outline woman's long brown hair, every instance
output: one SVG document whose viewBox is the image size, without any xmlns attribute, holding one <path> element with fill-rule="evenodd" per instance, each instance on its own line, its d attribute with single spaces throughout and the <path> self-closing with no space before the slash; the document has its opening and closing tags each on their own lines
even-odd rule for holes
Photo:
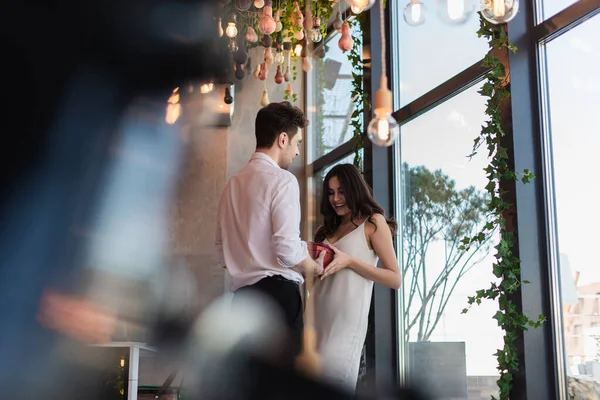
<svg viewBox="0 0 600 400">
<path fill-rule="evenodd" d="M 351 213 L 353 219 L 355 218 L 367 216 L 369 222 L 374 224 L 371 218 L 374 214 L 381 214 L 386 220 L 392 234 L 396 233 L 397 223 L 391 219 L 385 217 L 384 210 L 373 198 L 371 190 L 362 176 L 359 170 L 352 164 L 338 164 L 331 169 L 327 174 L 323 182 L 322 195 L 320 207 L 320 211 L 324 218 L 324 224 L 319 228 L 315 234 L 315 242 L 321 242 L 327 238 L 333 236 L 341 224 L 343 219 L 335 212 L 328 199 L 329 186 L 329 182 L 332 177 L 336 177 L 344 191 L 345 202 Z"/>
</svg>

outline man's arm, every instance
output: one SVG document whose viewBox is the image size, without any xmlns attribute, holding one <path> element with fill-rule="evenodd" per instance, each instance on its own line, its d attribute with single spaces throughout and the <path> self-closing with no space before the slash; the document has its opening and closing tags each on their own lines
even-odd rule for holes
<svg viewBox="0 0 600 400">
<path fill-rule="evenodd" d="M 308 269 L 312 269 L 313 273 L 315 277 L 323 274 L 324 270 L 323 267 L 323 262 L 324 256 L 326 253 L 324 249 L 320 254 L 316 261 L 309 256 L 303 260 L 298 264 L 295 265 L 292 269 L 304 275 Z"/>
<path fill-rule="evenodd" d="M 299 185 L 295 177 L 290 174 L 285 174 L 274 188 L 272 195 L 271 210 L 271 220 L 273 235 L 273 240 L 278 262 L 282 267 L 305 271 L 303 270 L 307 267 L 314 266 L 315 261 L 309 256 L 306 243 L 300 239 L 300 221 L 301 217 Z"/>
</svg>

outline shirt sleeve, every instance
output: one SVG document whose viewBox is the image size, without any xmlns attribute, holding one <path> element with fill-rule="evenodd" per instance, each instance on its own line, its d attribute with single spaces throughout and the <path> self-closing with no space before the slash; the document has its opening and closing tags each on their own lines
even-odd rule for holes
<svg viewBox="0 0 600 400">
<path fill-rule="evenodd" d="M 271 212 L 271 219 L 273 234 L 273 239 L 278 262 L 283 267 L 289 268 L 293 267 L 305 259 L 308 255 L 307 245 L 300 237 L 300 228 L 301 214 L 299 186 L 295 177 L 291 174 L 284 174 L 281 179 L 281 184 L 276 186 L 272 195 Z"/>
</svg>

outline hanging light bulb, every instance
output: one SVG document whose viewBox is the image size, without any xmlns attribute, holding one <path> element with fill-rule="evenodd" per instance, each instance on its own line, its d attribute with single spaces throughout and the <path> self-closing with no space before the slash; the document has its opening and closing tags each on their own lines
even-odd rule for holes
<svg viewBox="0 0 600 400">
<path fill-rule="evenodd" d="M 266 35 L 271 35 L 275 31 L 276 27 L 276 23 L 272 15 L 272 5 L 266 5 L 263 10 L 262 17 L 259 23 L 259 31 Z"/>
<path fill-rule="evenodd" d="M 287 58 L 286 67 L 284 74 L 284 80 L 287 82 L 291 81 L 290 80 L 290 69 L 289 67 L 291 63 L 291 43 L 287 42 L 284 42 L 283 45 L 284 50 L 286 53 Z"/>
<path fill-rule="evenodd" d="M 438 0 L 438 5 L 437 9 L 440 17 L 445 23 L 456 25 L 463 24 L 468 21 L 474 10 L 472 0 Z"/>
<path fill-rule="evenodd" d="M 177 86 L 173 91 L 168 100 L 166 110 L 165 122 L 169 124 L 174 124 L 178 119 L 181 114 L 181 106 L 179 102 L 180 98 L 179 92 L 179 88 Z"/>
<path fill-rule="evenodd" d="M 309 57 L 304 57 L 302 67 L 304 72 L 310 72 L 312 68 L 312 64 Z"/>
<path fill-rule="evenodd" d="M 265 1 L 263 0 L 255 0 L 254 2 L 254 6 L 258 9 L 260 9 L 264 7 L 265 3 Z"/>
<path fill-rule="evenodd" d="M 519 9 L 519 0 L 481 0 L 481 14 L 486 20 L 493 24 L 501 24 L 509 22 L 515 17 Z"/>
<path fill-rule="evenodd" d="M 262 43 L 263 47 L 271 47 L 272 43 L 272 39 L 270 35 L 264 34 L 266 35 L 263 35 Z"/>
<path fill-rule="evenodd" d="M 252 0 L 235 0 L 234 3 L 235 8 L 240 12 L 248 11 L 250 8 L 252 4 Z"/>
<path fill-rule="evenodd" d="M 225 31 L 225 34 L 230 38 L 234 38 L 238 35 L 238 30 L 236 24 L 236 14 L 232 13 L 227 27 Z"/>
<path fill-rule="evenodd" d="M 357 15 L 361 13 L 364 10 L 360 7 L 355 5 L 351 5 L 350 8 L 352 12 L 353 13 Z"/>
<path fill-rule="evenodd" d="M 375 95 L 374 110 L 375 117 L 370 122 L 367 128 L 367 136 L 375 145 L 387 147 L 393 144 L 396 140 L 399 134 L 399 125 L 396 120 L 392 117 L 392 93 L 388 88 L 388 80 L 386 72 L 386 49 L 385 26 L 383 3 L 380 0 L 380 27 L 381 49 L 381 71 L 380 86 Z"/>
<path fill-rule="evenodd" d="M 245 50 L 245 46 L 242 39 L 242 45 L 238 47 L 238 48 L 232 57 L 235 62 L 242 65 L 246 63 L 248 58 L 248 55 Z"/>
<path fill-rule="evenodd" d="M 299 43 L 297 43 L 295 47 L 294 52 L 297 57 L 300 57 L 302 52 L 303 46 Z"/>
<path fill-rule="evenodd" d="M 230 87 L 226 87 L 225 90 L 224 103 L 229 105 L 233 103 L 233 96 L 232 96 Z"/>
<path fill-rule="evenodd" d="M 273 64 L 274 60 L 271 47 L 266 47 L 264 53 L 264 59 L 267 64 Z"/>
<path fill-rule="evenodd" d="M 304 30 L 309 31 L 312 29 L 313 25 L 313 21 L 312 12 L 310 9 L 306 9 L 305 11 L 305 15 L 303 24 Z"/>
<path fill-rule="evenodd" d="M 210 92 L 214 89 L 214 86 L 213 82 L 209 82 L 200 86 L 200 90 L 201 94 L 206 94 Z"/>
<path fill-rule="evenodd" d="M 258 80 L 259 79 L 263 81 L 266 80 L 266 79 L 268 75 L 268 66 L 266 62 L 263 62 L 260 66 L 260 71 L 258 76 Z"/>
<path fill-rule="evenodd" d="M 284 59 L 283 52 L 279 49 L 277 49 L 276 54 L 274 58 L 275 63 L 280 64 L 284 61 Z"/>
<path fill-rule="evenodd" d="M 246 35 L 246 39 L 249 43 L 250 42 L 254 43 L 258 41 L 258 36 L 253 28 L 254 27 L 248 26 L 247 28 Z"/>
<path fill-rule="evenodd" d="M 291 18 L 293 23 L 298 26 L 301 27 L 303 26 L 304 18 L 304 17 L 300 9 L 299 5 L 297 1 L 294 1 L 292 4 L 293 9 Z"/>
<path fill-rule="evenodd" d="M 344 22 L 342 26 L 342 35 L 338 43 L 339 48 L 344 52 L 352 49 L 354 42 L 354 41 L 351 35 L 350 36 L 350 31 L 348 22 Z"/>
<path fill-rule="evenodd" d="M 368 125 L 367 133 L 369 138 L 375 145 L 383 147 L 389 147 L 395 142 L 399 134 L 399 126 L 396 120 L 391 115 L 391 113 L 376 113 L 375 116 Z"/>
<path fill-rule="evenodd" d="M 361 10 L 360 12 L 365 11 L 369 9 L 375 4 L 375 0 L 348 0 L 349 5 L 350 4 L 351 8 L 354 7 Z"/>
<path fill-rule="evenodd" d="M 280 20 L 282 13 L 282 9 L 278 9 L 276 12 L 275 17 L 276 27 L 275 32 L 281 32 L 283 28 L 283 26 Z"/>
<path fill-rule="evenodd" d="M 295 39 L 300 40 L 304 39 L 304 29 L 303 31 L 302 29 L 296 32 L 295 31 L 294 37 Z"/>
<path fill-rule="evenodd" d="M 409 4 L 405 7 L 403 16 L 406 23 L 411 26 L 418 26 L 424 24 L 426 20 L 426 9 L 423 3 L 419 0 L 411 0 Z"/>
<path fill-rule="evenodd" d="M 284 79 L 284 78 L 281 65 L 280 63 L 277 67 L 276 73 L 274 79 L 275 83 L 279 84 L 283 83 Z"/>
<path fill-rule="evenodd" d="M 264 88 L 263 91 L 260 102 L 260 105 L 264 107 L 268 105 L 270 103 L 268 95 L 268 92 L 266 88 Z"/>
<path fill-rule="evenodd" d="M 222 25 L 222 21 L 221 17 L 219 17 L 218 22 L 218 33 L 219 37 L 222 37 L 224 33 Z"/>
<path fill-rule="evenodd" d="M 288 83 L 287 89 L 286 90 L 288 95 L 291 96 L 292 96 L 294 92 L 291 83 Z"/>
<path fill-rule="evenodd" d="M 320 22 L 320 18 L 315 18 L 313 27 L 311 31 L 311 40 L 315 43 L 319 43 L 323 38 L 321 31 Z"/>
<path fill-rule="evenodd" d="M 239 80 L 243 80 L 245 76 L 245 72 L 243 68 L 243 65 L 239 64 L 236 64 L 235 66 L 235 70 L 234 74 L 235 78 Z"/>
<path fill-rule="evenodd" d="M 232 53 L 237 51 L 238 50 L 238 46 L 235 40 L 236 39 L 231 39 L 229 44 L 228 47 L 229 51 L 232 52 Z"/>
<path fill-rule="evenodd" d="M 332 24 L 333 28 L 339 33 L 341 33 L 343 22 L 342 18 L 341 17 L 341 13 L 338 11 L 336 14 L 336 16 Z"/>
</svg>

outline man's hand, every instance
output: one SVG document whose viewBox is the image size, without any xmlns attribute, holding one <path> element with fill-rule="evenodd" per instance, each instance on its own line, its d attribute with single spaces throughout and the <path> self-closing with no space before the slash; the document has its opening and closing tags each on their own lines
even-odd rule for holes
<svg viewBox="0 0 600 400">
<path fill-rule="evenodd" d="M 316 261 L 316 266 L 314 269 L 314 276 L 316 277 L 322 275 L 324 272 L 323 261 L 324 263 L 324 256 L 326 255 L 326 251 L 322 250 L 318 257 L 315 261 Z"/>
<path fill-rule="evenodd" d="M 317 259 L 313 260 L 310 255 L 300 263 L 293 267 L 292 270 L 300 273 L 306 276 L 308 271 L 312 271 L 313 278 L 315 278 L 322 275 L 324 271 L 323 265 L 324 259 L 326 252 L 324 249 L 319 255 Z"/>
</svg>

